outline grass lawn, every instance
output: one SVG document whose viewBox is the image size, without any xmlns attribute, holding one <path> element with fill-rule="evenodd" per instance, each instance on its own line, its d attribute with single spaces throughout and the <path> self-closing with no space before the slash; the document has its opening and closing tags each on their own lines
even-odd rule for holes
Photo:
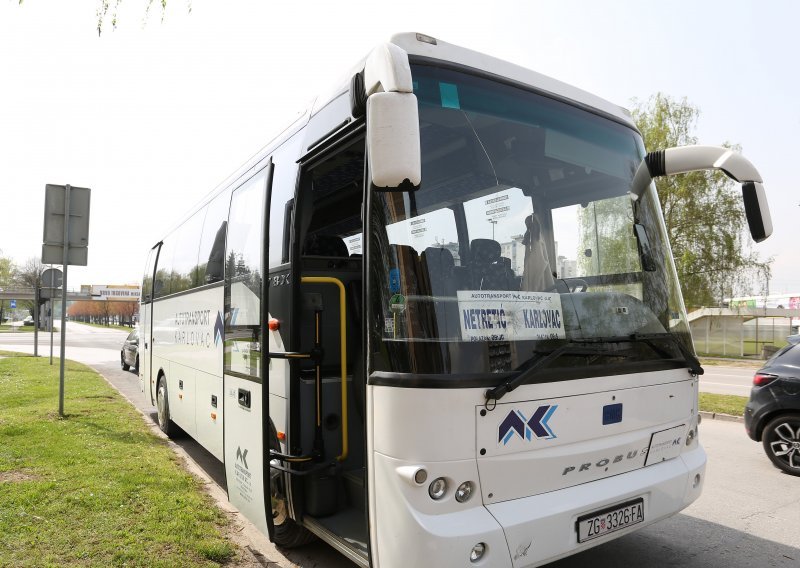
<svg viewBox="0 0 800 568">
<path fill-rule="evenodd" d="M 0 359 L 0 566 L 217 566 L 235 557 L 236 550 L 225 535 L 228 520 L 202 490 L 200 482 L 183 470 L 166 442 L 150 432 L 139 414 L 96 373 L 81 364 L 66 362 L 65 419 L 58 418 L 58 366 L 50 366 L 47 360 L 23 356 Z"/>
<path fill-rule="evenodd" d="M 739 416 L 743 416 L 744 412 L 744 407 L 748 399 L 747 397 L 732 395 L 725 395 L 700 392 L 699 395 L 699 407 L 701 411 Z"/>
<path fill-rule="evenodd" d="M 125 331 L 129 333 L 135 329 L 131 327 L 114 324 L 107 325 L 95 323 L 87 323 L 76 321 L 73 323 L 95 327 L 109 329 L 115 329 Z M 68 321 L 68 325 L 72 322 Z"/>
<path fill-rule="evenodd" d="M 13 327 L 9 324 L 0 324 L 0 333 L 9 332 L 7 333 L 26 332 L 34 332 L 34 326 L 15 326 Z M 16 331 L 13 329 L 16 328 Z"/>
<path fill-rule="evenodd" d="M 702 366 L 731 366 L 758 369 L 764 366 L 765 360 L 761 359 L 747 359 L 728 357 L 730 358 L 718 357 L 710 358 L 701 356 L 699 359 Z"/>
</svg>

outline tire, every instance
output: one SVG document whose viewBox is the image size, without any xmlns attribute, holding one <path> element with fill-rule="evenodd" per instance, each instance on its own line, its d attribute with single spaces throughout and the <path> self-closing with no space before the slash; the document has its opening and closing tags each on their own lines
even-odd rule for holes
<svg viewBox="0 0 800 568">
<path fill-rule="evenodd" d="M 158 421 L 159 428 L 169 437 L 175 437 L 177 433 L 178 429 L 177 425 L 171 421 L 169 407 L 168 394 L 166 380 L 163 376 L 158 379 L 158 384 L 156 396 L 156 401 Z"/>
<path fill-rule="evenodd" d="M 121 352 L 121 367 L 123 371 L 128 371 L 131 367 L 126 363 L 124 355 L 124 352 Z"/>
<path fill-rule="evenodd" d="M 774 465 L 786 473 L 800 477 L 800 414 L 785 414 L 772 419 L 764 428 L 762 438 L 762 444 L 767 455 Z"/>
<path fill-rule="evenodd" d="M 134 368 L 136 369 L 137 373 L 140 371 L 139 362 L 139 355 L 137 354 L 135 361 L 135 366 Z"/>
<path fill-rule="evenodd" d="M 288 514 L 288 505 L 285 495 L 286 474 L 276 469 L 269 469 L 270 486 L 274 532 L 274 541 L 276 545 L 285 548 L 296 548 L 310 543 L 316 540 L 316 536 L 305 528 L 297 524 Z M 270 449 L 280 451 L 277 435 L 274 424 L 270 423 Z"/>
</svg>

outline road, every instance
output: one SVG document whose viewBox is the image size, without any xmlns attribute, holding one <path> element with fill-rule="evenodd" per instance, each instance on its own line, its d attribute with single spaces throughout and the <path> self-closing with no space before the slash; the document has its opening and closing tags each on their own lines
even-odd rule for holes
<svg viewBox="0 0 800 568">
<path fill-rule="evenodd" d="M 750 368 L 733 366 L 711 365 L 706 365 L 703 367 L 705 372 L 700 378 L 700 383 L 699 387 L 701 392 L 736 395 L 749 397 L 752 384 L 753 377 L 757 369 L 754 367 Z"/>
<path fill-rule="evenodd" d="M 742 424 L 715 420 L 704 420 L 700 428 L 700 439 L 708 454 L 709 460 L 703 494 L 699 500 L 680 514 L 652 526 L 552 564 L 550 568 L 577 568 L 590 565 L 596 568 L 615 568 L 619 566 L 706 568 L 799 567 L 800 558 L 800 478 L 785 475 L 771 465 L 760 446 L 746 437 Z M 118 350 L 126 333 L 69 324 L 67 357 L 85 362 L 100 371 L 132 401 L 154 419 L 153 408 L 139 392 L 138 379 L 133 373 L 120 371 Z M 319 543 L 287 555 L 273 547 L 263 538 L 257 542 L 262 564 L 272 567 L 343 568 L 352 566 L 328 546 Z M 179 441 L 183 450 L 199 463 L 208 476 L 224 488 L 224 475 L 221 464 L 189 439 Z M 741 388 L 752 379 L 753 370 L 706 366 L 707 378 L 713 378 L 710 383 L 730 382 L 731 386 Z M 32 334 L 6 334 L 0 334 L 0 349 L 32 352 Z M 49 353 L 45 342 L 39 353 Z"/>
</svg>

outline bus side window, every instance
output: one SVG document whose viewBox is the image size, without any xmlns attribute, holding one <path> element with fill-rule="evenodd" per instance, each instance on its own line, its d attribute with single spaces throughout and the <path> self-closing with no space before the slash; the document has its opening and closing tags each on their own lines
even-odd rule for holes
<svg viewBox="0 0 800 568">
<path fill-rule="evenodd" d="M 158 264 L 153 286 L 153 298 L 160 298 L 170 294 L 170 283 L 171 269 L 174 252 L 175 233 L 165 237 L 158 259 Z"/>
<path fill-rule="evenodd" d="M 222 281 L 224 273 L 225 243 L 227 228 L 227 220 L 230 202 L 230 191 L 225 191 L 216 197 L 208 204 L 200 244 L 196 285 L 199 286 Z"/>
<path fill-rule="evenodd" d="M 198 244 L 201 233 L 203 220 L 206 212 L 205 208 L 195 213 L 178 228 L 175 234 L 175 250 L 171 266 L 170 287 L 170 294 L 185 291 L 197 286 L 196 277 L 198 266 Z"/>
</svg>

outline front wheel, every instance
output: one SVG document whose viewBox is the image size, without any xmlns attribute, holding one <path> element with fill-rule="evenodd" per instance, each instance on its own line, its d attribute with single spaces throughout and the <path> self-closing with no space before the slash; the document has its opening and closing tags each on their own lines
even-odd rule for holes
<svg viewBox="0 0 800 568">
<path fill-rule="evenodd" d="M 273 523 L 274 527 L 274 541 L 276 545 L 286 548 L 293 548 L 305 545 L 316 540 L 315 535 L 295 522 L 289 515 L 285 489 L 286 476 L 282 471 L 270 468 L 269 473 Z M 270 424 L 270 449 L 281 451 L 274 425 Z"/>
<path fill-rule="evenodd" d="M 800 476 L 800 414 L 785 414 L 770 421 L 764 428 L 762 441 L 765 452 L 775 466 L 788 474 Z"/>
<path fill-rule="evenodd" d="M 130 367 L 125 361 L 124 352 L 122 352 L 121 355 L 121 367 L 123 371 L 128 371 Z"/>
</svg>

